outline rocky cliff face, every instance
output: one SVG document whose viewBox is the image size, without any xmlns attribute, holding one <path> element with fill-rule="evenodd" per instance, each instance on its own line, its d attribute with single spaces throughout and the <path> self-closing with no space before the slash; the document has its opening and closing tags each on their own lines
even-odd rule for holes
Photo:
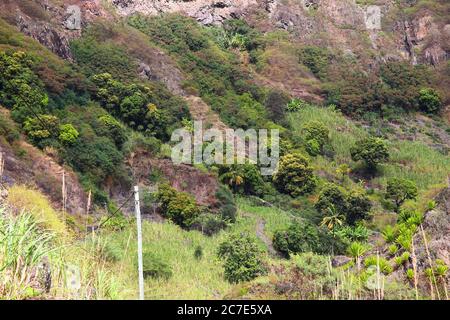
<svg viewBox="0 0 450 320">
<path fill-rule="evenodd" d="M 26 35 L 31 37 L 38 41 L 60 57 L 68 60 L 72 60 L 69 44 L 70 40 L 81 36 L 82 27 L 86 26 L 89 22 L 99 17 L 112 18 L 102 6 L 100 0 L 72 0 L 61 2 L 62 1 L 45 0 L 19 1 L 5 0 L 0 2 L 0 17 L 17 26 L 20 31 Z"/>
<path fill-rule="evenodd" d="M 37 40 L 62 58 L 71 59 L 69 44 L 70 40 L 80 36 L 81 29 L 97 18 L 115 19 L 110 10 L 115 10 L 121 17 L 139 13 L 146 15 L 155 15 L 165 13 L 180 13 L 194 18 L 202 24 L 219 24 L 229 18 L 243 18 L 263 31 L 283 29 L 294 35 L 295 41 L 338 48 L 352 54 L 360 55 L 370 50 L 375 51 L 377 59 L 408 59 L 413 63 L 427 63 L 436 66 L 450 57 L 450 24 L 446 24 L 444 20 L 436 18 L 436 14 L 427 9 L 418 9 L 414 14 L 406 15 L 400 12 L 397 2 L 392 0 L 378 0 L 375 5 L 359 5 L 353 0 L 190 0 L 109 0 L 105 2 L 98 0 L 73 0 L 61 1 L 47 0 L 17 1 L 5 0 L 0 3 L 1 16 L 17 26 L 21 31 Z"/>
<path fill-rule="evenodd" d="M 382 60 L 406 58 L 413 63 L 427 63 L 436 65 L 449 58 L 450 25 L 437 22 L 432 13 L 426 9 L 417 11 L 414 15 L 408 17 L 399 13 L 396 1 L 388 0 L 376 1 L 376 5 L 359 5 L 353 0 L 229 0 L 186 0 L 182 1 L 160 0 L 109 0 L 118 13 L 124 16 L 136 13 L 151 15 L 176 12 L 190 16 L 204 24 L 219 24 L 228 18 L 243 18 L 257 26 L 264 31 L 279 29 L 284 29 L 295 35 L 296 39 L 301 42 L 319 42 L 323 45 L 340 48 L 349 52 L 358 54 L 358 46 L 365 50 L 369 49 L 376 50 Z"/>
<path fill-rule="evenodd" d="M 416 19 L 410 20 L 398 21 L 395 30 L 404 36 L 403 48 L 409 58 L 414 63 L 426 63 L 437 66 L 441 62 L 447 60 L 450 56 L 449 46 L 450 38 L 450 24 L 440 25 L 434 21 L 433 15 L 429 12 L 425 11 L 418 14 Z M 401 50 L 401 42 L 399 42 Z"/>
<path fill-rule="evenodd" d="M 430 258 L 434 266 L 435 261 L 440 258 L 448 267 L 450 264 L 450 187 L 445 189 L 436 197 L 437 207 L 426 213 L 424 221 L 422 225 L 424 231 L 426 242 L 424 241 L 424 237 L 421 231 L 418 232 L 414 238 L 414 242 L 416 249 L 417 263 L 419 270 L 423 271 L 430 266 Z M 423 278 L 419 283 L 422 287 L 426 288 L 429 284 L 428 279 Z M 446 281 L 448 287 L 450 284 L 450 274 L 447 273 Z"/>
<path fill-rule="evenodd" d="M 63 205 L 62 189 L 63 185 L 63 174 L 67 199 L 65 205 L 66 210 L 70 213 L 75 214 L 85 214 L 87 203 L 87 196 L 82 187 L 76 174 L 70 168 L 63 166 L 56 162 L 54 158 L 42 152 L 25 141 L 16 142 L 13 146 L 9 145 L 4 139 L 0 139 L 0 157 L 3 161 L 3 167 L 0 178 L 0 203 L 2 198 L 6 196 L 6 188 L 16 184 L 25 185 L 38 188 L 44 194 L 48 196 L 55 208 L 61 209 Z M 0 106 L 0 117 L 9 117 L 9 112 Z"/>
<path fill-rule="evenodd" d="M 188 0 L 178 1 L 156 0 L 110 0 L 117 10 L 120 15 L 129 15 L 135 13 L 141 13 L 147 15 L 153 15 L 161 13 L 171 13 L 175 12 L 184 14 L 195 18 L 200 22 L 204 24 L 215 24 L 220 23 L 224 20 L 229 18 L 241 16 L 246 9 L 251 6 L 257 5 L 259 1 L 253 0 Z"/>
</svg>

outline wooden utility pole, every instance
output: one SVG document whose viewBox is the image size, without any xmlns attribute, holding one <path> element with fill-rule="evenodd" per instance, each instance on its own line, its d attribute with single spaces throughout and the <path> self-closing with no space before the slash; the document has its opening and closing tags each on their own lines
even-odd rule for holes
<svg viewBox="0 0 450 320">
<path fill-rule="evenodd" d="M 138 257 L 138 261 L 139 283 L 139 298 L 140 300 L 144 300 L 144 287 L 143 268 L 142 245 L 142 233 L 141 218 L 140 207 L 139 194 L 139 190 L 138 186 L 135 186 L 134 189 L 135 203 L 135 207 L 137 227 L 137 237 Z"/>
</svg>

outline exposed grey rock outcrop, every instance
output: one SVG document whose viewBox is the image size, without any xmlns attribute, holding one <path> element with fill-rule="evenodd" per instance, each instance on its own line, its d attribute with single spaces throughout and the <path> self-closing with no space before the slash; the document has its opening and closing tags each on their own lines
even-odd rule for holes
<svg viewBox="0 0 450 320">
<path fill-rule="evenodd" d="M 64 24 L 65 27 L 70 30 L 81 30 L 81 10 L 79 6 L 73 5 L 71 5 L 67 7 Z"/>
<path fill-rule="evenodd" d="M 17 15 L 17 25 L 20 31 L 25 34 L 33 38 L 62 58 L 70 60 L 72 56 L 69 45 L 69 37 L 55 28 L 50 24 L 41 22 L 37 22 L 27 17 L 22 15 Z"/>
<path fill-rule="evenodd" d="M 135 13 L 141 13 L 147 15 L 153 15 L 163 13 L 169 13 L 178 12 L 194 18 L 202 24 L 218 24 L 232 17 L 238 17 L 245 11 L 248 6 L 257 5 L 257 0 L 217 0 L 213 1 L 207 0 L 190 0 L 185 1 L 151 0 L 110 0 L 113 5 L 117 10 L 120 15 L 129 15 Z"/>
</svg>

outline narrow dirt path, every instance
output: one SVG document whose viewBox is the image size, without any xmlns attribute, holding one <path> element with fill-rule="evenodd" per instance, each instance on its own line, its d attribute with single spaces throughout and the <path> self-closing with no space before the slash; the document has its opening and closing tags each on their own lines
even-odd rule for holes
<svg viewBox="0 0 450 320">
<path fill-rule="evenodd" d="M 206 128 L 211 127 L 216 128 L 223 131 L 229 128 L 227 125 L 222 122 L 218 114 L 211 110 L 210 106 L 203 101 L 200 97 L 194 96 L 186 96 L 185 99 L 188 105 L 192 118 L 197 121 L 203 121 L 203 123 Z"/>
<path fill-rule="evenodd" d="M 267 246 L 267 250 L 270 255 L 273 256 L 278 256 L 278 252 L 274 249 L 272 240 L 269 238 L 265 232 L 265 227 L 266 221 L 262 218 L 254 214 L 247 212 L 243 212 L 242 215 L 246 217 L 251 217 L 256 219 L 256 228 L 255 232 L 257 237 Z"/>
</svg>

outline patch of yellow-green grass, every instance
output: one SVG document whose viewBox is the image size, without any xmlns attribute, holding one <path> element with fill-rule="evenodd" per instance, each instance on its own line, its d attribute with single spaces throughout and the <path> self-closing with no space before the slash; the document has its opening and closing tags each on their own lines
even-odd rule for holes
<svg viewBox="0 0 450 320">
<path fill-rule="evenodd" d="M 222 299 L 230 290 L 234 286 L 225 280 L 223 273 L 223 261 L 216 256 L 219 245 L 232 233 L 246 233 L 256 237 L 256 230 L 258 217 L 266 221 L 264 231 L 268 238 L 272 237 L 274 231 L 286 226 L 290 220 L 290 216 L 286 213 L 274 208 L 259 207 L 253 206 L 244 199 L 238 199 L 238 206 L 239 213 L 236 222 L 224 230 L 215 235 L 208 237 L 197 231 L 187 231 L 172 223 L 168 222 L 160 223 L 147 221 L 143 222 L 143 243 L 144 251 L 150 252 L 170 266 L 173 275 L 168 279 L 156 279 L 149 277 L 145 279 L 145 299 Z M 136 298 L 138 287 L 136 261 L 137 257 L 136 250 L 136 226 L 132 225 L 125 230 L 108 234 L 102 238 L 104 242 L 112 242 L 119 247 L 124 257 L 110 267 L 114 272 L 126 275 L 128 280 L 124 285 L 124 289 L 128 293 L 123 295 L 128 298 Z M 202 253 L 201 259 L 197 259 L 194 254 L 197 247 L 201 247 Z M 258 241 L 262 248 L 266 245 L 262 241 Z"/>
<path fill-rule="evenodd" d="M 237 202 L 239 210 L 242 214 L 250 214 L 250 217 L 253 216 L 253 221 L 255 216 L 265 221 L 265 226 L 264 230 L 267 237 L 272 238 L 275 231 L 286 228 L 290 223 L 293 217 L 292 215 L 278 208 L 274 207 L 270 207 L 256 206 L 252 204 L 247 198 L 237 197 Z"/>
<path fill-rule="evenodd" d="M 409 179 L 415 182 L 419 189 L 419 194 L 425 194 L 436 186 L 445 182 L 450 171 L 450 157 L 440 153 L 424 143 L 419 141 L 399 140 L 394 135 L 392 139 L 388 139 L 390 158 L 389 162 L 379 167 L 380 174 L 372 180 L 373 184 L 384 187 L 389 178 L 397 177 Z M 330 142 L 336 155 L 333 161 L 320 156 L 311 159 L 312 164 L 316 170 L 323 170 L 333 175 L 335 172 L 337 165 L 343 163 L 354 164 L 350 155 L 350 148 L 359 140 L 367 136 L 368 132 L 351 120 L 344 117 L 340 111 L 333 108 L 327 107 L 326 108 L 311 105 L 303 107 L 300 111 L 287 115 L 289 120 L 294 134 L 301 138 L 301 129 L 302 125 L 310 121 L 319 121 L 325 124 L 330 130 Z"/>
<path fill-rule="evenodd" d="M 349 148 L 354 145 L 359 140 L 367 136 L 367 134 L 365 130 L 359 127 L 353 122 L 342 115 L 340 111 L 332 107 L 321 107 L 310 105 L 308 105 L 303 107 L 300 111 L 288 114 L 288 121 L 290 122 L 293 132 L 293 134 L 301 138 L 302 134 L 301 130 L 303 125 L 311 121 L 321 121 L 330 131 L 330 142 L 335 153 L 335 161 L 338 163 L 348 163 L 351 159 Z"/>
<path fill-rule="evenodd" d="M 238 217 L 235 224 L 213 236 L 209 237 L 197 231 L 187 231 L 170 222 L 160 223 L 145 221 L 143 225 L 143 243 L 144 251 L 150 252 L 170 266 L 173 274 L 168 280 L 162 279 L 146 278 L 145 283 L 145 299 L 221 299 L 231 286 L 223 277 L 223 263 L 217 256 L 218 245 L 224 241 L 230 233 L 255 233 L 255 221 L 247 217 Z M 109 236 L 110 240 L 116 242 L 123 251 L 128 250 L 122 261 L 117 262 L 115 269 L 127 274 L 131 285 L 135 284 L 135 297 L 132 293 L 130 298 L 136 298 L 137 294 L 136 243 L 136 233 L 133 226 L 119 233 L 114 233 Z M 194 254 L 197 247 L 201 247 L 202 253 L 201 259 L 197 259 Z"/>
<path fill-rule="evenodd" d="M 450 157 L 442 154 L 420 142 L 401 140 L 390 142 L 390 159 L 389 164 L 383 167 L 383 176 L 377 179 L 382 181 L 390 177 L 397 177 L 409 179 L 415 181 L 419 189 L 426 189 L 433 185 L 445 182 L 450 171 Z"/>
<path fill-rule="evenodd" d="M 62 220 L 61 214 L 53 209 L 48 199 L 38 191 L 25 187 L 26 186 L 15 185 L 8 190 L 8 203 L 14 208 L 20 211 L 25 211 L 30 212 L 38 223 L 44 228 L 61 236 L 66 236 L 69 234 L 66 226 Z"/>
<path fill-rule="evenodd" d="M 168 279 L 155 279 L 149 277 L 145 279 L 145 299 L 220 299 L 230 286 L 223 276 L 222 262 L 217 258 L 217 248 L 221 240 L 223 240 L 223 235 L 208 237 L 196 231 L 186 231 L 171 223 L 143 222 L 143 246 L 145 252 L 150 252 L 169 265 L 173 275 Z M 128 285 L 135 286 L 135 299 L 137 295 L 137 283 L 136 252 L 136 236 L 134 227 L 121 233 L 112 235 L 124 250 L 128 247 L 128 253 L 122 262 L 118 262 L 119 268 L 128 275 L 129 281 Z M 194 252 L 199 245 L 202 249 L 202 259 L 195 259 Z"/>
</svg>

